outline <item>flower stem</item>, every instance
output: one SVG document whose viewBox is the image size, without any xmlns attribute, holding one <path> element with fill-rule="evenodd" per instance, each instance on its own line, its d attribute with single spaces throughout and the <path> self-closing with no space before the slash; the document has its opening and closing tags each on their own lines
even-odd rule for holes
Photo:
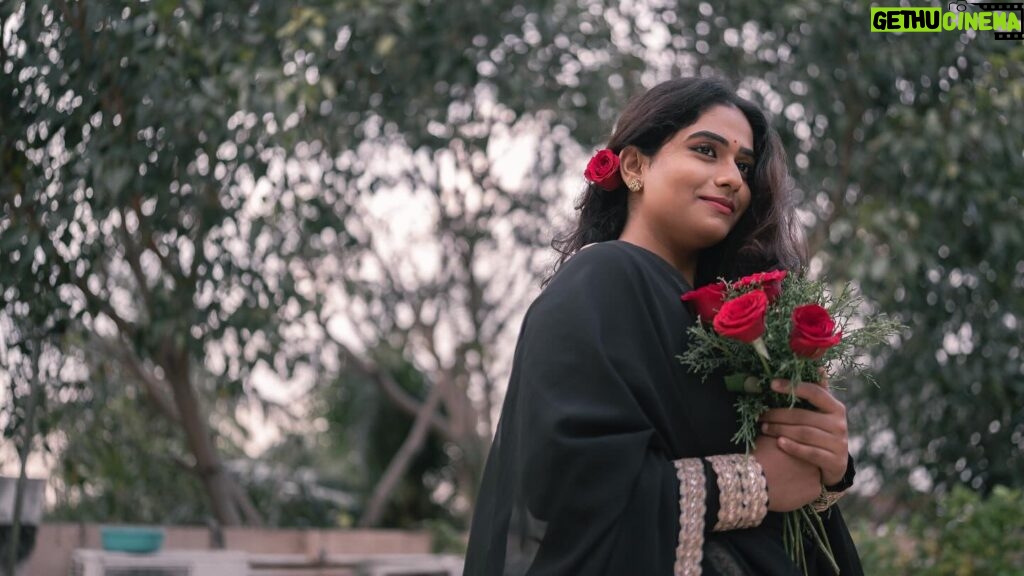
<svg viewBox="0 0 1024 576">
<path fill-rule="evenodd" d="M 768 359 L 770 358 L 763 340 L 759 337 L 751 343 L 755 349 L 758 357 L 764 369 L 765 375 L 769 380 L 773 377 L 773 373 L 768 363 Z"/>
<path fill-rule="evenodd" d="M 808 524 L 809 530 L 814 538 L 819 548 L 829 562 L 836 575 L 840 575 L 840 569 L 837 564 L 822 521 L 820 517 L 811 507 L 807 506 L 800 509 L 800 513 Z"/>
</svg>

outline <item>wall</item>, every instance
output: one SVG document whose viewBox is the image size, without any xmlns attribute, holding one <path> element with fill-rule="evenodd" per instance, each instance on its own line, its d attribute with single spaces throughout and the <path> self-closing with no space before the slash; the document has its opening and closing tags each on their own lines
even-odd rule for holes
<svg viewBox="0 0 1024 576">
<path fill-rule="evenodd" d="M 425 554 L 430 552 L 431 542 L 428 533 L 390 530 L 300 530 L 245 528 L 223 529 L 224 548 L 266 555 L 300 555 L 312 561 L 331 555 Z M 77 548 L 101 548 L 99 524 L 43 524 L 39 529 L 34 550 L 23 569 L 23 574 L 30 576 L 68 576 L 71 565 L 71 554 Z M 215 548 L 216 535 L 207 527 L 165 527 L 164 550 L 198 549 L 206 550 Z"/>
</svg>

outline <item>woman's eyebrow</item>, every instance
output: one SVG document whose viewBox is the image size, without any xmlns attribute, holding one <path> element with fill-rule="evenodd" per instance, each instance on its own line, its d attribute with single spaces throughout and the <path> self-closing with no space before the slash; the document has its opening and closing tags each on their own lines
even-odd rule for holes
<svg viewBox="0 0 1024 576">
<path fill-rule="evenodd" d="M 728 140 L 722 136 L 713 132 L 702 130 L 692 134 L 686 139 L 687 141 L 699 138 L 707 138 L 715 141 L 723 145 L 728 146 L 729 144 Z M 753 151 L 749 148 L 741 147 L 739 150 L 740 153 L 753 157 L 754 155 Z"/>
</svg>

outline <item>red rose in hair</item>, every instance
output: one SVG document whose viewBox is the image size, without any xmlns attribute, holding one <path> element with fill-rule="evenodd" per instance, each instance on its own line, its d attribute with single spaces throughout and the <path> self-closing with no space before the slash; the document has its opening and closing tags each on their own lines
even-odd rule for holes
<svg viewBox="0 0 1024 576">
<path fill-rule="evenodd" d="M 713 321 L 714 330 L 722 336 L 751 344 L 765 332 L 765 316 L 768 304 L 768 298 L 762 290 L 758 289 L 737 297 L 724 303 Z"/>
<path fill-rule="evenodd" d="M 682 295 L 680 300 L 691 304 L 700 320 L 705 323 L 712 323 L 715 317 L 719 311 L 724 301 L 725 284 L 720 282 L 713 284 L 707 285 Z"/>
<path fill-rule="evenodd" d="M 801 357 L 814 360 L 820 359 L 828 349 L 841 342 L 842 332 L 835 333 L 835 323 L 827 311 L 822 306 L 815 304 L 810 304 L 795 308 L 792 315 L 792 325 L 789 344 L 794 353 Z"/>
<path fill-rule="evenodd" d="M 774 302 L 781 292 L 782 281 L 789 273 L 785 270 L 775 270 L 773 271 L 757 273 L 743 277 L 734 283 L 734 288 L 741 288 L 749 286 L 759 286 L 764 290 L 768 298 L 769 302 Z"/>
<path fill-rule="evenodd" d="M 599 151 L 591 158 L 584 172 L 586 179 L 603 189 L 607 191 L 613 191 L 620 187 L 623 183 L 619 170 L 619 158 L 617 154 L 611 150 L 606 148 Z"/>
</svg>

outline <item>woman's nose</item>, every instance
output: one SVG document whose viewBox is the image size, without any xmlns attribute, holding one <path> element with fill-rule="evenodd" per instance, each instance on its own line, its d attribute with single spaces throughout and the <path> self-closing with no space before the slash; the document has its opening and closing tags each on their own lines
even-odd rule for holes
<svg viewBox="0 0 1024 576">
<path fill-rule="evenodd" d="M 739 190 L 743 183 L 743 176 L 738 166 L 731 164 L 723 167 L 716 177 L 715 184 L 719 187 L 727 187 L 734 191 Z"/>
</svg>

